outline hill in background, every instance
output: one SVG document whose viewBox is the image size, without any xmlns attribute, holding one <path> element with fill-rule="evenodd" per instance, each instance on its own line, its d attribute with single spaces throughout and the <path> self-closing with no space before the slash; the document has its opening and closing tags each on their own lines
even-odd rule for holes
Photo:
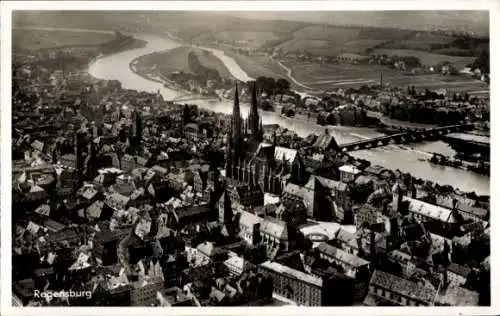
<svg viewBox="0 0 500 316">
<path fill-rule="evenodd" d="M 24 24 L 48 26 L 95 28 L 111 28 L 119 25 L 133 27 L 148 25 L 153 28 L 178 29 L 203 29 L 207 30 L 242 29 L 257 31 L 291 32 L 311 24 L 343 26 L 358 26 L 384 28 L 396 28 L 416 30 L 437 30 L 466 31 L 482 36 L 489 36 L 489 11 L 345 11 L 277 12 L 204 12 L 182 11 L 51 11 L 18 11 L 13 13 L 13 24 Z"/>
</svg>

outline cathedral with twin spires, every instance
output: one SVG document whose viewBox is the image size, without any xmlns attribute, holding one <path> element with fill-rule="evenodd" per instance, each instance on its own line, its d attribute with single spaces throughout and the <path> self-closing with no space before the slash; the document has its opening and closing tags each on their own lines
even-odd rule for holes
<svg viewBox="0 0 500 316">
<path fill-rule="evenodd" d="M 233 110 L 230 128 L 227 139 L 225 173 L 227 179 L 238 185 L 246 184 L 252 186 L 260 186 L 264 192 L 280 195 L 288 182 L 292 182 L 299 183 L 305 181 L 307 176 L 304 163 L 297 151 L 293 149 L 277 146 L 276 141 L 276 135 L 274 135 L 272 143 L 267 143 L 263 142 L 263 127 L 258 111 L 256 82 L 253 83 L 252 95 L 249 115 L 245 120 L 241 117 L 239 99 L 238 88 L 236 84 Z"/>
</svg>

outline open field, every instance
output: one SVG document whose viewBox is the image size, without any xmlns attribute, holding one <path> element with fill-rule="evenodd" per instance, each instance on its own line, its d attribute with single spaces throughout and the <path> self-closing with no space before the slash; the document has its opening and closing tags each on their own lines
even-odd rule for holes
<svg viewBox="0 0 500 316">
<path fill-rule="evenodd" d="M 278 46 L 281 49 L 285 52 L 302 53 L 310 53 L 314 55 L 325 56 L 336 56 L 342 52 L 341 44 L 337 44 L 333 42 L 325 40 L 315 39 L 297 39 L 297 38 L 286 42 Z"/>
<path fill-rule="evenodd" d="M 216 69 L 222 77 L 229 78 L 234 78 L 219 58 L 216 57 L 210 52 L 203 50 L 185 46 L 181 46 L 167 51 L 160 52 L 140 57 L 137 67 L 138 70 L 144 69 L 148 70 L 153 68 L 156 65 L 162 71 L 167 73 L 183 71 L 184 72 L 191 72 L 188 62 L 188 56 L 191 51 L 195 52 L 201 64 L 206 67 L 212 69 Z"/>
<path fill-rule="evenodd" d="M 274 32 L 268 31 L 246 31 L 244 30 L 240 31 L 233 30 L 229 31 L 216 32 L 194 39 L 197 40 L 208 40 L 225 41 L 244 45 L 250 47 L 257 48 L 262 46 L 267 42 L 275 40 L 279 38 Z"/>
<path fill-rule="evenodd" d="M 25 29 L 20 29 L 12 28 L 12 46 L 14 51 L 19 50 L 39 50 L 53 47 L 68 46 L 86 46 L 97 45 L 105 43 L 115 39 L 115 35 L 93 32 L 88 32 L 84 33 L 80 32 L 74 32 L 65 30 L 63 31 L 54 31 Z"/>
<path fill-rule="evenodd" d="M 455 38 L 454 37 L 438 34 L 433 34 L 425 32 L 419 32 L 403 40 L 400 40 L 393 43 L 389 43 L 382 48 L 389 49 L 400 49 L 403 47 L 409 49 L 427 51 L 431 51 L 431 45 L 452 43 Z"/>
<path fill-rule="evenodd" d="M 423 65 L 435 65 L 439 63 L 447 61 L 451 63 L 451 65 L 460 70 L 464 68 L 468 64 L 472 63 L 475 59 L 475 57 L 470 57 L 452 56 L 436 54 L 419 51 L 415 50 L 401 49 L 378 49 L 373 52 L 376 54 L 382 54 L 404 56 L 413 56 L 419 58 Z"/>
<path fill-rule="evenodd" d="M 488 85 L 480 81 L 469 78 L 454 76 L 453 77 L 436 74 L 416 75 L 408 75 L 395 69 L 389 69 L 373 65 L 322 64 L 316 63 L 289 63 L 285 65 L 291 68 L 293 77 L 300 82 L 312 88 L 320 90 L 329 90 L 339 88 L 359 87 L 365 84 L 370 85 L 378 84 L 380 80 L 380 73 L 383 72 L 383 81 L 392 85 L 405 87 L 409 85 L 414 85 L 417 89 L 429 89 L 431 90 L 444 88 L 450 91 L 480 91 L 489 90 Z"/>
<path fill-rule="evenodd" d="M 366 29 L 325 26 L 318 26 L 316 25 L 303 28 L 293 33 L 291 39 L 276 46 L 286 52 L 308 52 L 314 55 L 334 56 L 342 52 L 347 52 L 360 53 L 365 51 L 366 49 L 390 40 L 400 40 L 414 33 L 410 31 L 402 30 Z"/>
<path fill-rule="evenodd" d="M 274 61 L 263 55 L 254 55 L 248 56 L 236 53 L 222 46 L 219 46 L 219 50 L 220 49 L 224 50 L 225 54 L 230 57 L 234 59 L 237 63 L 250 77 L 255 78 L 262 76 L 277 78 L 282 78 L 286 77 L 286 72 Z"/>
<path fill-rule="evenodd" d="M 365 54 L 365 52 L 367 49 L 375 47 L 375 46 L 383 43 L 387 41 L 383 40 L 375 39 L 374 40 L 366 39 L 357 39 L 359 40 L 355 40 L 344 43 L 342 47 L 342 51 L 353 53 Z"/>
</svg>

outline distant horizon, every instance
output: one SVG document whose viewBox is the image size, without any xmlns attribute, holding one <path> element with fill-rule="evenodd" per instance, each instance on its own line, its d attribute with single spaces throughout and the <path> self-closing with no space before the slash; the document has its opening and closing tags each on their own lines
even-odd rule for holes
<svg viewBox="0 0 500 316">
<path fill-rule="evenodd" d="M 467 31 L 489 36 L 489 11 L 484 10 L 466 11 L 455 10 L 415 11 L 414 10 L 402 11 L 395 10 L 393 11 L 309 11 L 305 12 L 289 11 L 247 11 L 215 12 L 220 15 L 228 15 L 255 20 L 276 20 L 291 21 L 320 24 L 325 24 L 335 26 L 359 26 L 387 28 L 401 28 L 421 30 L 436 29 L 449 29 L 458 30 L 462 29 Z M 454 24 L 446 23 L 453 20 Z"/>
<path fill-rule="evenodd" d="M 366 27 L 423 30 L 444 30 L 469 32 L 479 36 L 489 36 L 489 11 L 485 10 L 464 11 L 458 10 L 408 11 L 306 11 L 180 11 L 118 11 L 106 11 L 112 14 L 120 14 L 129 13 L 142 15 L 163 13 L 168 14 L 180 14 L 206 16 L 207 21 L 226 18 L 230 17 L 261 21 L 284 21 L 328 25 L 342 27 Z M 89 12 L 97 15 L 105 11 L 70 10 L 66 11 L 52 10 L 48 11 L 17 11 L 13 16 L 13 24 L 17 18 L 28 20 L 34 23 L 43 22 L 43 15 L 60 14 L 61 18 L 67 13 Z"/>
</svg>

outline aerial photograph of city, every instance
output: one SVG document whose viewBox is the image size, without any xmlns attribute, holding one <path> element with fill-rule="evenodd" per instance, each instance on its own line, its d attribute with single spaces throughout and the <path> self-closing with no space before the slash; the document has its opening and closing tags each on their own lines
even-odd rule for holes
<svg viewBox="0 0 500 316">
<path fill-rule="evenodd" d="M 391 306 L 490 306 L 490 11 L 119 11 L 113 11 L 12 11 L 11 37 L 12 89 L 11 123 L 12 207 L 11 218 L 12 306 L 97 306 L 190 307 Z"/>
</svg>

